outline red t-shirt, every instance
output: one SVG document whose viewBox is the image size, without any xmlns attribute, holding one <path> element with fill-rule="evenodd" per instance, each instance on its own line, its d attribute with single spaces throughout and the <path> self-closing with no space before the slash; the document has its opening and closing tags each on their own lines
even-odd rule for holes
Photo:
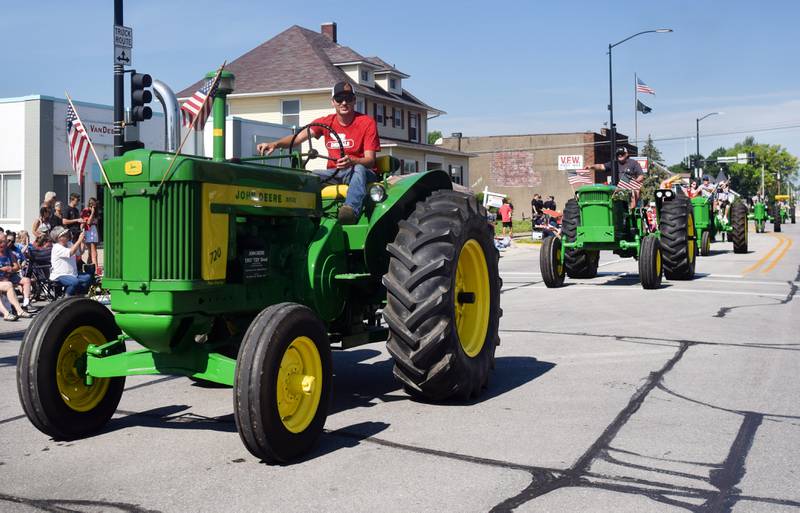
<svg viewBox="0 0 800 513">
<path fill-rule="evenodd" d="M 502 205 L 499 209 L 499 213 L 501 214 L 501 218 L 502 222 L 511 222 L 511 218 L 512 210 L 511 206 L 507 203 Z"/>
<path fill-rule="evenodd" d="M 320 123 L 329 126 L 338 134 L 347 155 L 352 157 L 363 158 L 366 151 L 380 151 L 380 143 L 375 121 L 369 116 L 356 112 L 353 120 L 347 127 L 339 124 L 336 113 L 316 119 L 313 123 Z M 325 146 L 330 157 L 340 158 L 340 147 L 337 140 L 326 130 L 319 127 L 312 127 L 311 130 L 316 138 L 324 132 Z M 336 168 L 336 163 L 328 159 L 327 168 Z"/>
</svg>

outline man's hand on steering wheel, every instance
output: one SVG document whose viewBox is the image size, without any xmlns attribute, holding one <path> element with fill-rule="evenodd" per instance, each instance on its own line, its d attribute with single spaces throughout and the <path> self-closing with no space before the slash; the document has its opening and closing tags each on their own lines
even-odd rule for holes
<svg viewBox="0 0 800 513">
<path fill-rule="evenodd" d="M 336 168 L 340 170 L 345 169 L 352 167 L 354 163 L 350 157 L 351 156 L 345 155 L 337 160 L 336 161 Z"/>
</svg>

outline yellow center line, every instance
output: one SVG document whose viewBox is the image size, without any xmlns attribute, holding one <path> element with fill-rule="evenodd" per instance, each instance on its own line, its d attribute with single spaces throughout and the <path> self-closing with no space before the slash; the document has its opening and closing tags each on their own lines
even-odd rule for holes
<svg viewBox="0 0 800 513">
<path fill-rule="evenodd" d="M 752 265 L 741 272 L 744 274 L 746 274 L 754 271 L 762 265 L 782 246 L 784 242 L 783 238 L 773 233 L 768 234 L 773 237 L 778 239 L 778 244 L 771 249 L 768 253 Z"/>
<path fill-rule="evenodd" d="M 785 255 L 791 247 L 793 243 L 793 239 L 786 237 L 787 244 L 779 254 L 772 262 L 769 266 L 762 270 L 762 273 L 766 273 L 770 272 Z"/>
</svg>

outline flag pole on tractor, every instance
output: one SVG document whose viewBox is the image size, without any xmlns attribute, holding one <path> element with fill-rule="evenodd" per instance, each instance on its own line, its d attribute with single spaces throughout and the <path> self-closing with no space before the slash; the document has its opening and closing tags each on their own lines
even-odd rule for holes
<svg viewBox="0 0 800 513">
<path fill-rule="evenodd" d="M 217 89 L 221 75 L 227 63 L 226 59 L 217 71 L 213 79 L 205 81 L 199 90 L 194 93 L 180 108 L 184 126 L 188 126 L 189 128 L 183 138 L 168 168 L 162 177 L 158 189 L 159 190 L 167 178 L 192 130 L 203 130 L 203 127 L 211 111 L 212 101 Z M 199 124 L 200 128 L 196 128 Z"/>
<path fill-rule="evenodd" d="M 83 194 L 85 168 L 89 150 L 91 151 L 100 168 L 103 177 L 110 190 L 111 187 L 102 163 L 80 118 L 69 94 L 65 90 L 65 95 L 68 102 L 68 107 L 66 120 L 67 126 L 67 141 L 70 160 L 73 168 L 76 172 L 82 196 Z"/>
<path fill-rule="evenodd" d="M 635 71 L 634 78 L 634 83 L 635 99 L 634 104 L 635 126 L 635 134 L 634 145 L 638 148 L 638 77 Z"/>
</svg>

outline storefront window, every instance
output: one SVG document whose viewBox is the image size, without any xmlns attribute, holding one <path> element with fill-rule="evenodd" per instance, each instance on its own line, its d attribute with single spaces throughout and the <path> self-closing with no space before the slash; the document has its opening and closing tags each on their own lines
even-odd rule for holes
<svg viewBox="0 0 800 513">
<path fill-rule="evenodd" d="M 22 194 L 21 183 L 21 173 L 2 173 L 0 176 L 0 217 L 4 220 L 19 220 L 22 218 L 21 205 L 21 198 Z"/>
</svg>

